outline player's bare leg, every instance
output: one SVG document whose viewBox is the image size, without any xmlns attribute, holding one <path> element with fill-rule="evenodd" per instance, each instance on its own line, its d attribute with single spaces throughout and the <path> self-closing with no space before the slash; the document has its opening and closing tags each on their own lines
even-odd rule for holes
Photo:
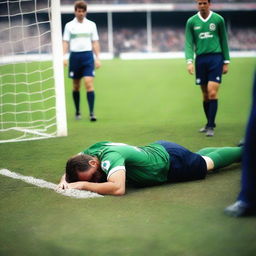
<svg viewBox="0 0 256 256">
<path fill-rule="evenodd" d="M 214 170 L 214 164 L 213 160 L 209 157 L 205 156 L 202 156 L 204 159 L 206 163 L 207 167 L 207 171 L 209 172 L 213 170 Z"/>
</svg>

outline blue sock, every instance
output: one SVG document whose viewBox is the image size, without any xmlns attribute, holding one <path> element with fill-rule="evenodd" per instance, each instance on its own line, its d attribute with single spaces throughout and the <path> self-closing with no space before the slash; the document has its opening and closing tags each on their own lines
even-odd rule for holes
<svg viewBox="0 0 256 256">
<path fill-rule="evenodd" d="M 94 107 L 95 95 L 94 91 L 91 91 L 87 92 L 87 98 L 89 109 L 90 114 L 91 116 L 94 112 Z"/>
<path fill-rule="evenodd" d="M 75 107 L 76 113 L 76 115 L 79 115 L 80 113 L 80 91 L 73 91 L 73 99 Z"/>
<path fill-rule="evenodd" d="M 208 118 L 208 122 L 207 127 L 214 127 L 212 128 L 216 127 L 215 120 L 216 115 L 218 106 L 218 100 L 216 99 L 212 100 L 210 100 L 209 103 Z"/>
</svg>

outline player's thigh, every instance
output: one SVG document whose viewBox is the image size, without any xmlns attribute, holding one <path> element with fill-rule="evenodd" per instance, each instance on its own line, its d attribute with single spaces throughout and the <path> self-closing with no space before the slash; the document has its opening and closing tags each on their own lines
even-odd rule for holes
<svg viewBox="0 0 256 256">
<path fill-rule="evenodd" d="M 223 64 L 223 58 L 222 54 L 213 54 L 209 56 L 208 65 L 208 81 L 210 81 L 215 82 L 220 84 L 222 80 Z"/>
<path fill-rule="evenodd" d="M 207 60 L 206 56 L 202 55 L 196 57 L 195 65 L 196 83 L 198 85 L 206 85 L 208 81 L 207 75 Z"/>
<path fill-rule="evenodd" d="M 72 52 L 71 52 L 69 60 L 69 78 L 74 79 L 80 79 L 82 78 L 81 67 L 81 63 L 80 59 L 81 59 L 80 53 Z"/>
<path fill-rule="evenodd" d="M 171 160 L 170 163 L 170 170 L 168 176 L 168 180 L 172 182 L 181 181 L 197 180 L 205 178 L 207 171 L 206 163 L 202 156 L 198 154 L 194 153 L 180 145 L 172 142 L 164 141 L 160 140 L 160 141 L 155 142 L 163 146 L 169 155 Z"/>
<path fill-rule="evenodd" d="M 93 55 L 91 51 L 87 52 L 85 52 L 81 63 L 81 72 L 83 77 L 94 77 L 95 75 L 95 67 Z"/>
</svg>

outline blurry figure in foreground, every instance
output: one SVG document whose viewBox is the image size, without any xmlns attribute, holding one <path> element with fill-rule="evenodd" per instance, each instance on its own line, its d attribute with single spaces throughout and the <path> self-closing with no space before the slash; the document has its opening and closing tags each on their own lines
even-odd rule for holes
<svg viewBox="0 0 256 256">
<path fill-rule="evenodd" d="M 243 154 L 242 161 L 241 190 L 235 203 L 229 206 L 225 209 L 225 213 L 231 216 L 238 217 L 246 216 L 251 215 L 256 215 L 256 72 L 254 77 L 253 96 L 253 100 L 252 104 L 251 111 L 249 118 L 245 137 Z"/>
</svg>

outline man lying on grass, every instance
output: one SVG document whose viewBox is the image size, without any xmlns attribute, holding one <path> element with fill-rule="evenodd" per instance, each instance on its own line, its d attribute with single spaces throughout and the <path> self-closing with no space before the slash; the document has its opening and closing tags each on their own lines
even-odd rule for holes
<svg viewBox="0 0 256 256">
<path fill-rule="evenodd" d="M 175 143 L 164 141 L 163 140 L 141 147 L 133 146 L 122 143 L 104 142 L 100 142 L 93 145 L 77 155 L 73 156 L 67 161 L 66 168 L 66 172 L 62 177 L 58 187 L 60 189 L 75 189 L 92 191 L 100 194 L 117 195 L 125 195 L 126 183 L 130 183 L 137 186 L 149 186 L 162 184 L 168 182 L 175 182 L 204 179 L 207 173 L 219 168 L 227 166 L 233 163 L 241 161 L 242 148 L 240 147 L 205 148 L 195 153 Z"/>
</svg>

